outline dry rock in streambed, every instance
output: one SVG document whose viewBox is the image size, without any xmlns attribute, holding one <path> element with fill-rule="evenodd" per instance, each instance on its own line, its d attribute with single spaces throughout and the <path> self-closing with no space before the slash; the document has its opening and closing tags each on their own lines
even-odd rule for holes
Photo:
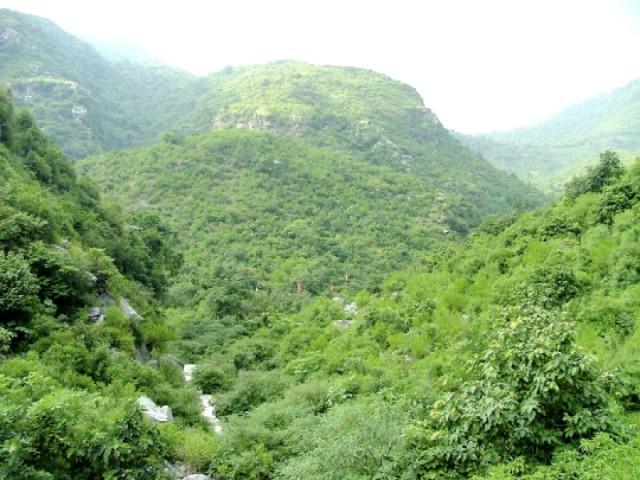
<svg viewBox="0 0 640 480">
<path fill-rule="evenodd" d="M 161 423 L 166 422 L 173 422 L 173 417 L 171 409 L 167 405 L 160 407 L 154 402 L 149 398 L 145 396 L 141 396 L 137 399 L 137 403 L 142 407 L 144 415 L 151 420 L 157 422 Z"/>
<path fill-rule="evenodd" d="M 350 326 L 353 322 L 352 320 L 342 319 L 344 320 L 334 320 L 333 323 L 336 327 L 341 328 L 345 328 Z"/>
<path fill-rule="evenodd" d="M 185 381 L 188 382 L 192 381 L 193 377 L 193 373 L 196 367 L 196 364 L 184 364 L 183 366 L 183 370 Z"/>
<path fill-rule="evenodd" d="M 165 472 L 170 478 L 178 480 L 211 480 L 209 476 L 197 473 L 194 473 L 194 469 L 188 465 L 169 465 L 165 468 Z"/>
</svg>

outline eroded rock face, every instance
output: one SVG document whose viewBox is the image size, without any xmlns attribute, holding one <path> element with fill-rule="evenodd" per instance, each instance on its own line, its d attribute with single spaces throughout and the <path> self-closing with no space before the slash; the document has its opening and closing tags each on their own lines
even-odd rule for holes
<svg viewBox="0 0 640 480">
<path fill-rule="evenodd" d="M 0 26 L 0 44 L 11 41 L 21 42 L 21 38 L 18 32 L 13 29 L 8 27 Z"/>
<path fill-rule="evenodd" d="M 170 407 L 166 405 L 161 407 L 156 404 L 149 397 L 141 396 L 137 399 L 137 403 L 142 407 L 144 415 L 151 420 L 157 422 L 161 423 L 166 422 L 173 422 L 173 416 Z"/>
</svg>

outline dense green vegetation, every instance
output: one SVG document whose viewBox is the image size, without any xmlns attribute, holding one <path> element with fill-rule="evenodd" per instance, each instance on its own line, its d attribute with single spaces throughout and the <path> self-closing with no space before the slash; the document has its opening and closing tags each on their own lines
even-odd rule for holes
<svg viewBox="0 0 640 480">
<path fill-rule="evenodd" d="M 412 88 L 376 73 L 359 69 L 314 66 L 293 62 L 281 63 L 227 70 L 209 78 L 220 86 L 209 91 L 191 117 L 192 128 L 217 131 L 185 137 L 184 131 L 165 134 L 163 143 L 145 149 L 115 152 L 81 160 L 81 168 L 100 183 L 105 191 L 125 200 L 130 212 L 148 208 L 167 218 L 185 246 L 186 267 L 172 285 L 170 303 L 179 307 L 198 308 L 198 315 L 209 319 L 209 328 L 216 331 L 215 322 L 228 317 L 245 319 L 274 309 L 295 308 L 306 295 L 352 295 L 364 287 L 375 292 L 387 274 L 411 263 L 435 246 L 461 238 L 486 215 L 533 207 L 541 196 L 509 175 L 497 171 L 450 136 Z M 305 295 L 296 294 L 298 280 Z"/>
<path fill-rule="evenodd" d="M 97 186 L 88 178 L 78 177 L 66 157 L 37 129 L 29 112 L 15 112 L 8 93 L 0 91 L 0 478 L 60 479 L 71 478 L 159 478 L 168 455 L 163 446 L 162 431 L 144 419 L 134 400 L 143 393 L 160 402 L 171 403 L 178 422 L 200 432 L 199 407 L 195 390 L 185 388 L 179 366 L 162 358 L 173 335 L 166 323 L 160 301 L 166 289 L 169 276 L 181 263 L 172 234 L 156 216 L 144 213 L 126 220 L 118 206 L 102 203 Z M 149 349 L 160 362 L 156 368 L 134 360 L 134 349 Z M 133 319 L 117 306 L 120 298 L 125 296 L 144 319 Z M 90 323 L 89 310 L 100 307 L 104 318 Z"/>
<path fill-rule="evenodd" d="M 495 169 L 451 137 L 412 88 L 370 71 L 286 62 L 224 70 L 198 82 L 179 72 L 106 62 L 46 21 L 2 10 L 0 54 L 4 74 L 37 87 L 28 94 L 14 87 L 17 97 L 48 92 L 33 103 L 37 114 L 52 113 L 51 98 L 62 107 L 93 105 L 101 144 L 79 144 L 70 123 L 60 122 L 60 134 L 77 154 L 144 143 L 168 129 L 157 145 L 85 158 L 78 165 L 94 180 L 78 175 L 61 150 L 47 139 L 28 112 L 15 110 L 8 92 L 0 91 L 0 479 L 167 478 L 166 463 L 183 463 L 219 479 L 546 479 L 639 478 L 640 316 L 640 158 L 625 167 L 616 153 L 607 151 L 552 204 L 527 213 L 541 201 L 539 195 L 514 178 Z M 142 394 L 171 407 L 176 422 L 155 424 L 145 418 L 135 400 Z M 197 388 L 213 397 L 223 430 L 217 433 L 201 419 Z M 184 382 L 180 360 L 197 363 L 192 385 Z M 20 48 L 37 45 L 37 63 Z M 34 78 L 32 67 L 54 69 Z M 135 316 L 122 306 L 123 298 L 136 308 Z M 120 80 L 130 78 L 131 90 L 124 93 Z M 172 90 L 162 89 L 167 78 L 174 78 Z"/>
<path fill-rule="evenodd" d="M 0 8 L 0 86 L 10 86 L 17 104 L 30 109 L 41 127 L 71 158 L 79 158 L 91 153 L 151 143 L 176 122 L 190 111 L 199 95 L 204 92 L 201 80 L 185 72 L 170 67 L 133 65 L 128 62 L 110 63 L 102 57 L 90 46 L 63 31 L 49 20 Z"/>
<path fill-rule="evenodd" d="M 241 315 L 240 303 L 258 290 L 280 302 L 286 297 L 295 297 L 296 281 L 300 280 L 305 291 L 314 295 L 329 293 L 331 283 L 341 291 L 346 273 L 351 276 L 346 290 L 353 293 L 364 287 L 375 290 L 385 275 L 411 262 L 435 246 L 459 237 L 489 212 L 507 210 L 512 199 L 521 199 L 520 206 L 531 201 L 531 197 L 518 195 L 516 184 L 503 183 L 502 196 L 482 209 L 469 200 L 470 195 L 452 194 L 458 178 L 431 180 L 390 167 L 372 165 L 340 151 L 316 147 L 303 141 L 263 132 L 227 130 L 163 143 L 143 150 L 114 153 L 80 162 L 105 191 L 125 199 L 130 211 L 150 208 L 168 219 L 186 248 L 187 267 L 173 288 L 172 303 L 194 305 L 202 300 L 210 313 Z M 480 176 L 474 189 L 497 189 L 499 182 L 489 186 Z"/>
<path fill-rule="evenodd" d="M 577 182 L 583 186 L 554 205 L 529 213 L 488 220 L 461 245 L 442 248 L 410 269 L 390 275 L 377 292 L 360 291 L 354 298 L 361 311 L 346 315 L 340 302 L 322 297 L 311 300 L 297 312 L 270 314 L 248 335 L 234 338 L 237 322 L 219 323 L 213 331 L 174 310 L 171 315 L 183 335 L 174 345 L 187 357 L 199 352 L 196 383 L 215 396 L 225 430 L 198 457 L 216 478 L 567 478 L 597 478 L 604 471 L 612 478 L 635 478 L 640 451 L 635 439 L 640 381 L 637 358 L 640 273 L 636 269 L 640 188 L 640 161 L 625 173 L 614 154 L 606 153 L 599 166 Z"/>
<path fill-rule="evenodd" d="M 481 154 L 494 165 L 516 174 L 521 178 L 540 186 L 549 191 L 559 191 L 564 183 L 576 174 L 582 173 L 587 166 L 597 163 L 597 153 L 607 149 L 619 151 L 631 162 L 636 155 L 626 152 L 639 152 L 640 148 L 637 132 L 640 127 L 640 80 L 634 80 L 624 87 L 575 105 L 537 125 L 508 131 L 475 136 L 458 135 L 462 142 Z"/>
</svg>

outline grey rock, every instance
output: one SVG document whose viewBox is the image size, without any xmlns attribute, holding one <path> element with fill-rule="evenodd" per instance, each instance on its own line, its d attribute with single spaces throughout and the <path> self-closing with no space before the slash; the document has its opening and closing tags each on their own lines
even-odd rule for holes
<svg viewBox="0 0 640 480">
<path fill-rule="evenodd" d="M 93 323 L 99 323 L 103 321 L 104 320 L 104 316 L 102 313 L 101 309 L 98 307 L 90 307 L 88 313 L 88 320 Z"/>
<path fill-rule="evenodd" d="M 67 240 L 62 240 L 59 245 L 66 249 L 69 249 L 71 247 L 71 243 Z"/>
<path fill-rule="evenodd" d="M 170 407 L 166 406 L 160 407 L 148 397 L 144 396 L 140 396 L 136 401 L 142 409 L 145 416 L 149 419 L 153 421 L 161 423 L 173 421 L 173 416 Z"/>
<path fill-rule="evenodd" d="M 359 308 L 355 302 L 351 302 L 353 303 L 347 305 L 344 307 L 344 311 L 345 313 L 349 313 L 355 315 L 357 315 L 359 312 Z"/>
<path fill-rule="evenodd" d="M 179 480 L 184 478 L 195 473 L 193 468 L 188 465 L 173 465 L 167 463 L 165 470 L 165 472 L 170 478 Z"/>
<path fill-rule="evenodd" d="M 59 245 L 55 244 L 51 244 L 51 248 L 56 251 L 60 253 L 62 253 L 68 255 L 69 253 L 66 249 Z"/>
<path fill-rule="evenodd" d="M 194 370 L 196 369 L 196 364 L 186 364 L 184 365 L 183 366 L 183 372 L 186 383 L 192 381 L 193 377 Z"/>
<path fill-rule="evenodd" d="M 182 480 L 211 480 L 209 476 L 202 474 L 194 474 L 183 478 Z"/>
<path fill-rule="evenodd" d="M 11 28 L 2 26 L 1 28 L 0 26 L 0 40 L 4 41 L 15 40 L 16 42 L 20 42 L 21 38 L 18 32 L 15 30 Z"/>
<path fill-rule="evenodd" d="M 149 351 L 146 346 L 147 345 L 142 344 L 140 345 L 136 345 L 135 349 L 134 350 L 134 357 L 140 362 L 144 363 L 148 362 L 152 359 Z"/>
<path fill-rule="evenodd" d="M 102 304 L 105 307 L 109 307 L 115 304 L 115 300 L 112 294 L 105 290 L 98 296 L 99 300 Z"/>
<path fill-rule="evenodd" d="M 121 310 L 128 319 L 132 319 L 138 322 L 142 321 L 143 319 L 129 304 L 126 299 L 120 297 L 119 305 Z"/>
<path fill-rule="evenodd" d="M 344 320 L 336 320 L 332 322 L 336 327 L 343 328 L 349 327 L 353 322 L 352 320 L 342 319 Z"/>
<path fill-rule="evenodd" d="M 347 301 L 344 298 L 336 296 L 337 297 L 333 297 L 332 300 L 339 303 L 343 303 L 343 304 Z"/>
<path fill-rule="evenodd" d="M 182 369 L 183 369 L 185 365 L 184 362 L 182 362 L 180 358 L 175 355 L 164 355 L 160 360 L 161 363 L 166 364 L 172 364 L 176 365 Z"/>
<path fill-rule="evenodd" d="M 165 405 L 161 407 L 161 409 L 164 413 L 166 417 L 168 422 L 173 422 L 174 420 L 174 416 L 173 418 L 172 412 L 169 406 Z"/>
</svg>

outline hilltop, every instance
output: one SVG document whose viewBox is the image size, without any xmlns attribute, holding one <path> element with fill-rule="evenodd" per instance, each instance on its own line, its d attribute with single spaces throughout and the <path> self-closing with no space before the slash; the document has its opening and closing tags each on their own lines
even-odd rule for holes
<svg viewBox="0 0 640 480">
<path fill-rule="evenodd" d="M 537 192 L 488 164 L 450 135 L 411 87 L 372 71 L 338 67 L 320 67 L 293 62 L 278 63 L 228 70 L 207 78 L 211 89 L 177 131 L 165 135 L 162 143 L 143 149 L 117 152 L 81 160 L 81 168 L 108 192 L 125 201 L 130 212 L 146 207 L 162 214 L 178 233 L 186 248 L 186 274 L 176 281 L 173 299 L 180 304 L 212 306 L 222 315 L 253 315 L 238 312 L 240 303 L 251 312 L 256 289 L 282 305 L 294 302 L 296 282 L 300 280 L 306 293 L 328 296 L 331 285 L 353 293 L 364 287 L 374 289 L 388 273 L 412 262 L 435 246 L 461 238 L 486 215 L 535 206 L 541 199 Z M 197 136 L 185 134 L 209 130 Z"/>
</svg>

